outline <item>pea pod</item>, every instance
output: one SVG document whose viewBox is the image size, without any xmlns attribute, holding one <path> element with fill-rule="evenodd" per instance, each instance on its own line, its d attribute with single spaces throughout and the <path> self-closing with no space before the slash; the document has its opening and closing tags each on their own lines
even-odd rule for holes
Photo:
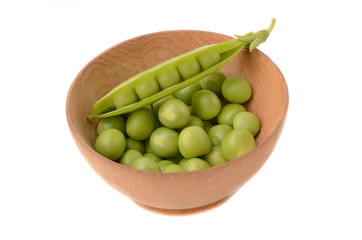
<svg viewBox="0 0 362 240">
<path fill-rule="evenodd" d="M 220 43 L 202 46 L 191 51 L 165 61 L 142 72 L 137 74 L 118 85 L 102 98 L 95 103 L 93 107 L 92 112 L 89 116 L 89 119 L 109 117 L 131 112 L 155 102 L 184 88 L 194 83 L 219 69 L 241 51 L 248 48 L 250 52 L 257 47 L 267 39 L 275 24 L 275 19 L 272 19 L 271 25 L 266 29 L 255 32 L 248 33 L 244 35 L 236 35 L 235 39 Z"/>
</svg>

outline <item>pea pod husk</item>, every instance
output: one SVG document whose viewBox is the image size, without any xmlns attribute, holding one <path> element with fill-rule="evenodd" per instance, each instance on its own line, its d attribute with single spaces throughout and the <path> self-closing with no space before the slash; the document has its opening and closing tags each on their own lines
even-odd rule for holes
<svg viewBox="0 0 362 240">
<path fill-rule="evenodd" d="M 254 33 L 252 32 L 241 36 L 237 34 L 235 39 L 220 43 L 203 46 L 165 61 L 146 70 L 137 74 L 125 81 L 121 83 L 114 88 L 107 94 L 95 103 L 93 107 L 92 112 L 89 116 L 89 119 L 109 117 L 112 116 L 128 113 L 151 104 L 188 86 L 196 82 L 219 69 L 229 61 L 241 51 L 248 48 L 251 51 L 266 40 L 273 28 L 276 20 L 274 18 L 269 28 Z M 199 73 L 187 79 L 184 79 L 179 83 L 169 87 L 141 100 L 127 103 L 127 100 L 132 99 L 134 95 L 134 89 L 136 84 L 141 83 L 146 79 L 155 78 L 157 73 L 165 69 L 176 68 L 178 64 L 186 59 L 195 58 L 195 59 L 207 53 L 216 53 L 220 55 L 220 61 L 206 69 L 202 69 Z M 120 96 L 124 96 L 125 101 L 123 106 L 116 107 L 115 100 Z"/>
</svg>

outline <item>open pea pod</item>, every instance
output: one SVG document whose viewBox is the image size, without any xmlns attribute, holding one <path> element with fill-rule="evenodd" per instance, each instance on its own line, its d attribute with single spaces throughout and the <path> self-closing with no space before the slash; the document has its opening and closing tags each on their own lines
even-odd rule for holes
<svg viewBox="0 0 362 240">
<path fill-rule="evenodd" d="M 237 34 L 235 39 L 220 43 L 203 46 L 163 62 L 135 75 L 127 80 L 119 84 L 103 97 L 94 104 L 92 112 L 89 116 L 89 119 L 109 117 L 131 112 L 151 104 L 188 86 L 194 83 L 219 69 L 235 56 L 241 51 L 248 48 L 251 51 L 262 43 L 267 39 L 275 24 L 275 19 L 272 19 L 271 25 L 266 29 L 255 32 L 248 33 L 241 36 Z"/>
</svg>

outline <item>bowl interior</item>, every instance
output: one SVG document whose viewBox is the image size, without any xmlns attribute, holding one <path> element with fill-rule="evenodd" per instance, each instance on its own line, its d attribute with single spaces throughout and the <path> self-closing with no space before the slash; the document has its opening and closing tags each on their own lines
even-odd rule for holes
<svg viewBox="0 0 362 240">
<path fill-rule="evenodd" d="M 123 177 L 114 171 L 126 171 L 124 167 L 119 167 L 103 158 L 94 151 L 94 143 L 97 135 L 96 130 L 97 120 L 90 120 L 86 119 L 91 112 L 93 104 L 119 83 L 144 70 L 168 59 L 204 45 L 230 40 L 231 37 L 215 33 L 199 31 L 178 31 L 159 32 L 141 36 L 125 41 L 103 52 L 86 65 L 77 76 L 69 90 L 66 109 L 68 122 L 71 132 L 78 146 L 85 157 L 102 177 L 107 178 L 106 174 L 114 174 L 113 179 L 106 181 L 121 191 L 128 186 L 121 186 L 116 177 Z M 261 129 L 256 138 L 257 147 L 252 151 L 264 151 L 259 160 L 255 160 L 256 166 L 246 170 L 246 178 L 250 178 L 263 164 L 271 153 L 279 136 L 285 120 L 288 104 L 288 93 L 286 84 L 282 74 L 274 63 L 260 51 L 256 49 L 251 53 L 247 51 L 241 52 L 221 69 L 227 76 L 237 75 L 245 77 L 249 82 L 253 91 L 253 96 L 244 106 L 250 111 L 257 115 L 261 123 Z M 148 200 L 142 200 L 142 192 L 134 196 L 138 202 L 152 205 Z M 228 191 L 233 191 L 243 183 L 241 181 Z M 215 198 L 227 197 L 216 193 Z M 155 207 L 163 207 L 161 202 Z M 106 168 L 116 168 L 119 170 L 110 170 Z M 263 143 L 269 147 L 262 148 Z M 166 209 L 172 205 L 165 204 Z M 241 179 L 244 176 L 237 176 Z M 129 191 L 133 191 L 130 187 Z M 128 194 L 127 190 L 123 190 Z"/>
</svg>

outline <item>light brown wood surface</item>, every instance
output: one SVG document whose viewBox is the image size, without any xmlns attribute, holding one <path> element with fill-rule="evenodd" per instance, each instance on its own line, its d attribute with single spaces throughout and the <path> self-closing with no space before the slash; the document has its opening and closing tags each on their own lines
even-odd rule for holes
<svg viewBox="0 0 362 240">
<path fill-rule="evenodd" d="M 278 140 L 283 128 L 287 113 L 288 105 L 288 89 L 282 73 L 274 63 L 264 54 L 260 50 L 255 50 L 251 53 L 246 51 L 239 54 L 221 69 L 228 76 L 235 75 L 244 76 L 249 82 L 253 91 L 252 99 L 244 106 L 250 111 L 254 113 L 259 117 L 261 124 L 261 129 L 256 138 L 257 147 L 242 157 L 219 166 L 193 172 L 179 173 L 164 173 L 150 172 L 133 169 L 107 159 L 95 152 L 94 147 L 97 120 L 90 121 L 86 118 L 91 112 L 93 104 L 106 93 L 119 83 L 140 72 L 165 60 L 204 45 L 221 42 L 231 39 L 231 37 L 211 32 L 178 30 L 154 33 L 134 38 L 121 43 L 101 53 L 82 69 L 76 77 L 69 90 L 66 103 L 66 113 L 69 127 L 75 142 L 84 157 L 97 174 L 105 180 L 108 184 L 140 205 L 147 209 L 166 214 L 188 214 L 204 211 L 222 204 L 259 171 L 271 154 Z"/>
</svg>

